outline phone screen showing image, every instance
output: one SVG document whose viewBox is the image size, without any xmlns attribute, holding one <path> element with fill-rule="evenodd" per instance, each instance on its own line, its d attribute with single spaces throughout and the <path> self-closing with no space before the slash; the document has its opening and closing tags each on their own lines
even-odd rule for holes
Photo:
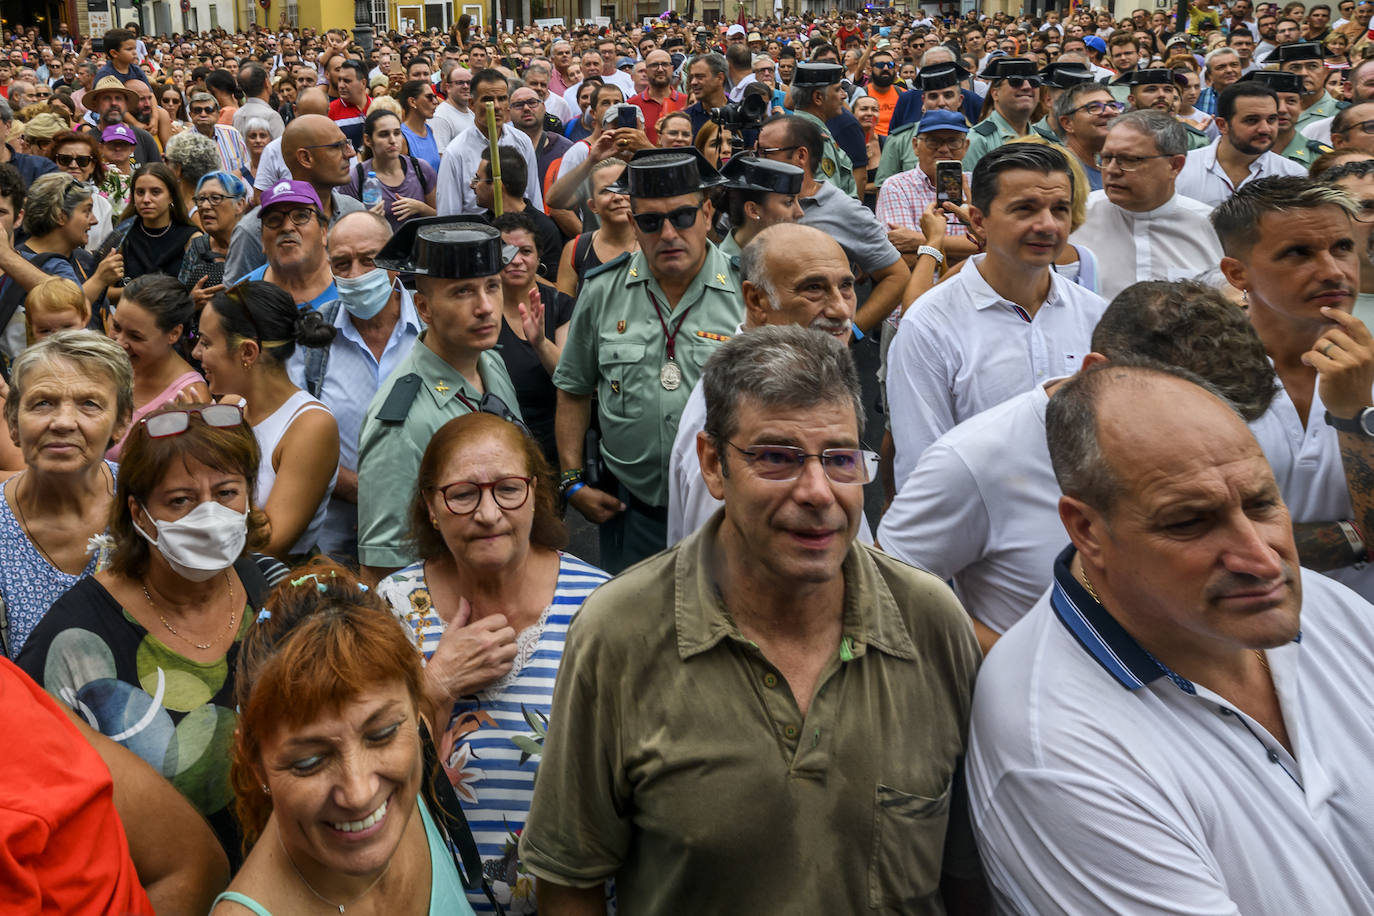
<svg viewBox="0 0 1374 916">
<path fill-rule="evenodd" d="M 949 201 L 958 205 L 962 205 L 962 185 L 963 179 L 962 164 L 957 160 L 945 160 L 937 162 L 936 169 L 936 179 L 937 201 Z"/>
</svg>

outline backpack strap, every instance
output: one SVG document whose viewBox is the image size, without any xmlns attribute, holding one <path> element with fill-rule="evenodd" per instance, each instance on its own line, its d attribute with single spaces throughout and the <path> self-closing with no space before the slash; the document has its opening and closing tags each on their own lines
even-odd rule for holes
<svg viewBox="0 0 1374 916">
<path fill-rule="evenodd" d="M 439 763 L 437 749 L 423 719 L 419 725 L 423 748 L 425 772 L 432 774 L 424 792 L 436 824 L 443 834 L 445 843 L 455 860 L 463 886 L 469 891 L 482 890 L 498 916 L 504 916 L 504 910 L 497 900 L 483 870 L 480 853 L 460 803 L 446 772 Z"/>
<path fill-rule="evenodd" d="M 312 397 L 319 398 L 327 369 L 332 346 L 306 348 L 304 367 L 304 379 L 306 383 L 306 389 Z M 336 299 L 325 304 L 318 310 L 325 322 L 332 326 L 337 318 L 342 300 Z"/>
<path fill-rule="evenodd" d="M 428 183 L 420 166 L 419 160 L 412 154 L 408 154 L 408 158 L 410 162 L 422 190 L 422 195 L 427 195 L 429 190 Z"/>
<path fill-rule="evenodd" d="M 271 587 L 253 554 L 246 554 L 234 562 L 233 567 L 244 587 L 250 606 L 256 611 L 264 606 Z"/>
</svg>

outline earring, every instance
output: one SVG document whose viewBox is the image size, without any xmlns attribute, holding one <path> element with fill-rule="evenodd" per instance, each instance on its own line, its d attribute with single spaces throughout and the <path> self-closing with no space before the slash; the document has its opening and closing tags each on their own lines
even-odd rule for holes
<svg viewBox="0 0 1374 916">
<path fill-rule="evenodd" d="M 246 369 L 251 366 L 251 362 L 246 359 L 242 361 L 242 367 Z"/>
<path fill-rule="evenodd" d="M 261 784 L 261 788 L 264 794 L 271 796 L 271 791 L 269 787 L 265 784 Z"/>
<path fill-rule="evenodd" d="M 438 525 L 436 517 L 430 516 L 430 522 L 433 528 L 438 529 Z"/>
<path fill-rule="evenodd" d="M 1242 308 L 1248 309 L 1250 303 L 1249 299 L 1248 290 L 1242 290 Z"/>
</svg>

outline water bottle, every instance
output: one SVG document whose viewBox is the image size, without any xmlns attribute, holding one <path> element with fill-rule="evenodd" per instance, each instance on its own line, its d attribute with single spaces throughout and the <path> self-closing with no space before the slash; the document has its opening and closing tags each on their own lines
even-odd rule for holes
<svg viewBox="0 0 1374 916">
<path fill-rule="evenodd" d="M 369 170 L 362 186 L 362 201 L 366 208 L 370 209 L 376 206 L 382 199 L 382 186 L 374 171 Z"/>
</svg>

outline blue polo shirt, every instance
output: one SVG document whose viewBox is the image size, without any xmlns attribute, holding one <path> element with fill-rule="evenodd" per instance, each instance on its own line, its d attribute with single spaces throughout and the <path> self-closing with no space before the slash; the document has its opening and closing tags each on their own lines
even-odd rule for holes
<svg viewBox="0 0 1374 916">
<path fill-rule="evenodd" d="M 324 304 L 339 298 L 335 282 L 331 283 L 321 294 L 306 302 L 298 302 L 297 306 L 308 306 L 312 309 L 318 310 Z M 266 271 L 269 265 L 265 264 L 258 267 L 241 278 L 240 282 L 251 280 L 260 281 L 264 279 Z"/>
</svg>

